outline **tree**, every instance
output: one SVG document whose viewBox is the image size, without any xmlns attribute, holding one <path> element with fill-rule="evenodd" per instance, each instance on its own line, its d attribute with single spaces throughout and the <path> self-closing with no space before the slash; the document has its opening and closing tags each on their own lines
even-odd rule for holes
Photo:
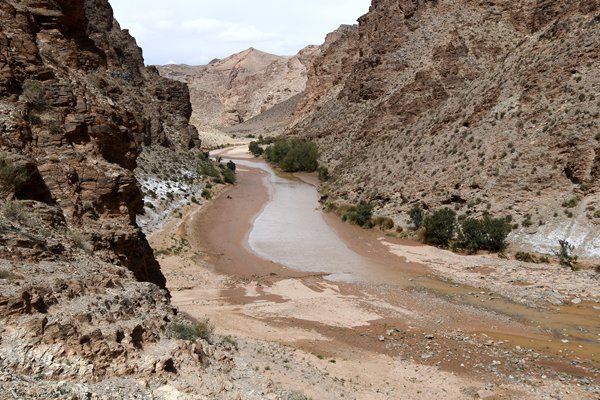
<svg viewBox="0 0 600 400">
<path fill-rule="evenodd" d="M 249 151 L 256 157 L 258 157 L 263 154 L 264 150 L 263 149 L 259 144 L 258 142 L 254 141 L 249 144 Z"/>
<path fill-rule="evenodd" d="M 511 230 L 510 224 L 503 218 L 491 218 L 487 216 L 482 220 L 468 218 L 462 221 L 460 234 L 461 246 L 470 251 L 484 250 L 495 251 L 502 251 L 507 247 L 506 239 Z"/>
<path fill-rule="evenodd" d="M 423 223 L 425 230 L 425 242 L 436 245 L 447 246 L 449 242 L 453 237 L 455 228 L 456 213 L 452 210 L 448 208 L 444 208 L 434 212 L 434 213 L 425 217 Z"/>
<path fill-rule="evenodd" d="M 227 168 L 222 171 L 223 178 L 225 182 L 229 184 L 233 184 L 236 182 L 236 178 L 235 174 L 231 169 Z"/>
<path fill-rule="evenodd" d="M 270 162 L 277 165 L 286 172 L 294 172 L 303 171 L 312 172 L 316 170 L 318 166 L 318 158 L 319 156 L 318 149 L 315 143 L 308 141 L 295 139 L 293 140 L 278 140 L 266 149 L 265 154 L 265 158 Z"/>
<path fill-rule="evenodd" d="M 371 227 L 372 210 L 372 206 L 368 203 L 362 200 L 356 207 L 356 224 L 362 227 L 369 228 Z"/>
<path fill-rule="evenodd" d="M 231 160 L 230 159 L 226 165 L 228 169 L 234 172 L 236 171 L 236 164 Z"/>
<path fill-rule="evenodd" d="M 408 211 L 409 218 L 415 229 L 415 230 L 419 229 L 422 225 L 423 223 L 424 215 L 423 210 L 420 205 L 415 205 Z"/>
</svg>

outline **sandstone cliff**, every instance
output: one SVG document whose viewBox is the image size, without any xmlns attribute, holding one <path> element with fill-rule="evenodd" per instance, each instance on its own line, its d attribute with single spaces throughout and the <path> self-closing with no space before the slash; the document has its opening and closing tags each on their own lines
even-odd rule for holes
<svg viewBox="0 0 600 400">
<path fill-rule="evenodd" d="M 600 18 L 598 1 L 476 1 L 373 0 L 369 13 L 360 18 L 357 39 L 343 45 L 344 51 L 325 51 L 310 69 L 306 104 L 315 103 L 289 133 L 316 140 L 322 148 L 322 160 L 336 178 L 331 184 L 331 195 L 353 202 L 363 199 L 371 200 L 381 212 L 402 219 L 405 212 L 416 203 L 430 209 L 448 205 L 466 213 L 510 215 L 519 226 L 513 236 L 516 242 L 529 242 L 539 250 L 548 251 L 561 238 L 567 238 L 588 255 L 600 256 L 597 232 L 600 224 L 600 153 L 598 89 L 600 85 Z M 321 71 L 331 71 L 333 75 L 324 79 Z"/>
</svg>

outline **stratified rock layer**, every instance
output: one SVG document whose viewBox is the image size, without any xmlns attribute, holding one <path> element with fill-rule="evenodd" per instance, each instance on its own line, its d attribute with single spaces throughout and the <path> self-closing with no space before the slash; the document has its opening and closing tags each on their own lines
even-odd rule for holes
<svg viewBox="0 0 600 400">
<path fill-rule="evenodd" d="M 65 223 L 65 229 L 104 260 L 125 266 L 134 272 L 137 279 L 152 282 L 164 287 L 165 280 L 146 240 L 135 223 L 135 218 L 143 209 L 142 195 L 132 172 L 143 145 L 178 146 L 188 148 L 199 145 L 195 129 L 188 125 L 191 109 L 188 91 L 184 84 L 161 78 L 155 69 L 144 67 L 142 55 L 133 38 L 113 20 L 112 10 L 107 1 L 98 0 L 74 1 L 3 1 L 0 7 L 0 156 L 16 167 L 27 171 L 27 181 L 18 187 L 3 184 L 3 197 L 8 200 L 32 200 L 50 207 Z M 20 251 L 18 243 L 9 243 L 10 251 L 0 246 L 0 253 L 17 260 L 25 253 Z"/>
<path fill-rule="evenodd" d="M 343 44 L 345 51 L 329 51 L 317 58 L 309 76 L 305 104 L 313 103 L 290 133 L 317 140 L 322 150 L 322 160 L 337 179 L 331 183 L 332 195 L 354 202 L 363 199 L 372 201 L 380 212 L 399 217 L 416 203 L 430 209 L 448 206 L 470 213 L 510 214 L 519 227 L 514 237 L 519 242 L 530 242 L 540 250 L 549 250 L 561 238 L 566 238 L 588 255 L 600 256 L 597 233 L 600 221 L 600 141 L 598 89 L 600 85 L 600 18 L 598 1 L 474 1 L 374 0 L 368 14 L 360 18 L 355 42 Z M 336 76 L 327 76 L 327 84 L 319 71 L 332 71 Z"/>
</svg>

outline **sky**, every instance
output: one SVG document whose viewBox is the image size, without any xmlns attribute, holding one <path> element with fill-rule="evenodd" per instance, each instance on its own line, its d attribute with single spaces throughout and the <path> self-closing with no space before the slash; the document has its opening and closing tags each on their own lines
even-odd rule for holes
<svg viewBox="0 0 600 400">
<path fill-rule="evenodd" d="M 359 17 L 368 11 L 372 0 L 305 0 L 301 1 L 275 0 L 109 0 L 122 29 L 128 29 L 143 49 L 145 62 L 149 65 L 155 64 L 160 65 L 173 63 L 194 65 L 205 64 L 216 58 L 223 58 L 251 47 L 276 55 L 293 55 L 309 44 L 321 44 L 327 34 L 343 24 L 354 24 Z"/>
</svg>

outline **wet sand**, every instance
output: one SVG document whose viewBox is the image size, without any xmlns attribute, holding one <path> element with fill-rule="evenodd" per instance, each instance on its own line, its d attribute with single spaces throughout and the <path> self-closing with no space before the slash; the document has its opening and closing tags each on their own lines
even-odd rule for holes
<svg viewBox="0 0 600 400">
<path fill-rule="evenodd" d="M 269 195 L 263 182 L 266 173 L 257 169 L 249 169 L 238 167 L 238 174 L 243 175 L 243 179 L 238 179 L 236 185 L 229 187 L 220 193 L 210 204 L 191 215 L 185 225 L 189 240 L 193 248 L 201 249 L 205 255 L 208 262 L 214 266 L 216 272 L 235 276 L 247 279 L 265 279 L 299 277 L 314 275 L 292 270 L 274 262 L 260 258 L 250 251 L 247 245 L 247 235 L 254 220 L 268 200 Z"/>
<path fill-rule="evenodd" d="M 474 372 L 480 366 L 501 358 L 504 377 L 514 373 L 511 357 L 515 345 L 535 348 L 549 342 L 550 337 L 542 331 L 528 327 L 508 318 L 446 298 L 451 290 L 461 295 L 468 289 L 446 283 L 441 297 L 417 290 L 398 290 L 397 282 L 391 285 L 350 284 L 326 281 L 320 274 L 301 273 L 256 256 L 247 246 L 247 236 L 253 221 L 270 197 L 263 182 L 266 172 L 238 166 L 238 183 L 222 191 L 212 202 L 186 216 L 179 229 L 179 236 L 187 236 L 193 251 L 200 252 L 202 259 L 199 265 L 175 258 L 161 260 L 175 304 L 183 311 L 197 317 L 208 316 L 226 333 L 291 345 L 306 352 L 345 360 L 347 368 L 364 368 L 367 372 L 382 362 L 380 356 L 414 360 L 435 343 L 433 358 L 420 359 L 418 364 L 430 365 L 474 379 L 503 379 Z M 368 231 L 342 222 L 336 215 L 324 215 L 326 221 L 353 250 L 384 265 L 392 260 L 392 267 L 385 267 L 382 274 L 399 269 L 416 281 L 409 284 L 417 287 L 432 274 L 431 269 L 421 263 L 407 262 L 404 257 L 392 255 L 388 247 L 382 243 L 383 233 L 375 230 Z M 562 359 L 551 358 L 540 361 L 531 371 L 538 371 L 544 364 L 554 371 L 565 371 L 574 368 L 579 376 L 589 376 L 589 371 L 571 365 L 565 352 Z M 362 364 L 366 354 L 377 359 L 372 366 Z M 384 239 L 414 247 L 421 246 L 406 240 Z M 468 333 L 475 343 L 454 339 L 462 335 Z M 436 332 L 434 343 L 422 338 L 429 332 Z M 493 347 L 481 347 L 482 342 L 494 340 Z M 390 326 L 400 329 L 387 338 Z M 438 381 L 429 382 L 430 388 L 442 384 Z M 444 352 L 457 353 L 451 357 L 442 357 Z M 206 267 L 219 274 L 207 273 Z M 365 388 L 373 383 L 365 380 Z M 398 388 L 407 383 L 397 382 Z"/>
</svg>

